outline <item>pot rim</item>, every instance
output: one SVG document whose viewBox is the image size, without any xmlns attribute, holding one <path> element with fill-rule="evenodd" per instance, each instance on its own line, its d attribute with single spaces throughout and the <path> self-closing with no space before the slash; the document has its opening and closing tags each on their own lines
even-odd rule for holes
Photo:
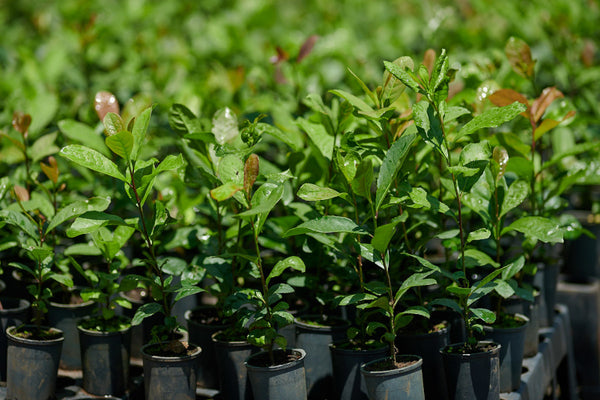
<svg viewBox="0 0 600 400">
<path fill-rule="evenodd" d="M 366 354 L 377 353 L 383 350 L 386 351 L 388 350 L 388 346 L 382 343 L 382 346 L 376 348 L 359 350 L 336 347 L 337 345 L 349 342 L 346 340 L 339 341 L 329 344 L 328 346 L 331 352 L 334 352 L 344 354 L 358 353 L 362 354 Z"/>
<path fill-rule="evenodd" d="M 0 315 L 5 315 L 22 312 L 27 310 L 31 305 L 31 304 L 28 300 L 15 297 L 4 296 L 0 296 L 0 301 L 5 309 L 0 310 Z M 18 307 L 11 307 L 7 308 L 4 302 L 8 300 L 9 301 L 13 300 L 18 303 Z"/>
<path fill-rule="evenodd" d="M 200 305 L 184 312 L 184 318 L 189 325 L 191 323 L 197 326 L 205 327 L 216 328 L 220 330 L 230 326 L 229 324 L 209 324 L 201 323 L 196 321 L 191 318 L 191 314 L 195 311 L 203 309 L 216 309 L 216 307 L 209 305 Z"/>
<path fill-rule="evenodd" d="M 351 322 L 340 317 L 334 316 L 328 317 L 331 319 L 337 321 L 343 322 L 343 324 L 335 325 L 325 325 L 327 326 L 319 325 L 315 325 L 305 322 L 303 322 L 313 317 L 321 318 L 321 315 L 315 314 L 307 314 L 303 315 L 300 315 L 294 318 L 294 324 L 296 324 L 296 327 L 313 331 L 324 332 L 329 332 L 337 330 L 343 330 L 347 329 Z"/>
<path fill-rule="evenodd" d="M 211 335 L 211 339 L 214 344 L 217 345 L 232 347 L 237 347 L 252 346 L 251 342 L 245 341 L 228 341 L 216 339 L 216 336 L 224 331 L 220 330 L 216 332 L 215 332 Z"/>
<path fill-rule="evenodd" d="M 147 348 L 160 344 L 168 342 L 160 342 L 158 343 L 149 343 L 142 346 L 140 350 L 142 355 L 142 358 L 148 360 L 158 361 L 166 363 L 177 363 L 182 361 L 191 360 L 199 357 L 202 351 L 201 347 L 197 345 L 192 343 L 187 344 L 194 347 L 193 354 L 187 354 L 184 356 L 161 356 L 148 354 L 146 351 Z"/>
<path fill-rule="evenodd" d="M 272 366 L 262 367 L 252 365 L 249 361 L 254 358 L 260 355 L 267 353 L 266 351 L 261 351 L 251 355 L 244 361 L 244 364 L 248 370 L 261 371 L 277 371 L 290 368 L 298 364 L 303 362 L 306 356 L 305 350 L 298 348 L 290 348 L 288 349 L 274 349 L 275 352 L 281 351 L 298 353 L 300 357 L 298 359 L 282 364 Z"/>
<path fill-rule="evenodd" d="M 364 363 L 360 366 L 360 370 L 361 374 L 365 375 L 378 376 L 403 375 L 410 373 L 416 370 L 421 369 L 423 364 L 423 360 L 420 356 L 412 354 L 400 354 L 395 357 L 409 357 L 416 362 L 408 366 L 397 369 L 393 369 L 380 371 L 367 370 L 366 367 L 369 365 L 377 363 L 390 358 L 390 356 L 380 358 Z"/>
<path fill-rule="evenodd" d="M 85 334 L 89 336 L 107 337 L 109 336 L 120 335 L 126 333 L 132 329 L 131 323 L 125 328 L 121 329 L 117 331 L 102 331 L 87 329 L 80 326 L 80 324 L 83 320 L 90 319 L 90 316 L 86 316 L 86 317 L 79 319 L 76 324 L 76 327 L 78 331 Z"/>
<path fill-rule="evenodd" d="M 53 339 L 47 339 L 41 340 L 22 338 L 15 335 L 14 332 L 18 327 L 16 326 L 11 326 L 6 329 L 6 335 L 9 340 L 17 343 L 29 345 L 44 346 L 51 346 L 64 341 L 65 339 L 64 332 L 57 328 L 45 326 L 41 326 L 42 329 L 46 329 L 61 334 L 61 336 L 57 338 Z M 25 324 L 20 326 L 31 327 L 35 327 L 35 325 Z"/>
<path fill-rule="evenodd" d="M 453 346 L 465 345 L 465 342 L 461 342 L 449 344 L 438 350 L 444 356 L 453 357 L 457 357 L 467 360 L 477 358 L 483 358 L 496 355 L 497 354 L 499 355 L 500 350 L 502 346 L 499 343 L 488 340 L 482 340 L 477 343 L 491 344 L 497 346 L 492 349 L 484 352 L 470 353 L 463 354 L 453 353 L 446 352 L 445 350 L 450 347 Z"/>
<path fill-rule="evenodd" d="M 489 332 L 495 331 L 499 332 L 508 333 L 519 332 L 525 330 L 529 326 L 530 318 L 520 313 L 512 313 L 512 315 L 519 318 L 525 322 L 517 327 L 506 328 L 487 325 L 483 326 L 484 331 Z"/>
</svg>

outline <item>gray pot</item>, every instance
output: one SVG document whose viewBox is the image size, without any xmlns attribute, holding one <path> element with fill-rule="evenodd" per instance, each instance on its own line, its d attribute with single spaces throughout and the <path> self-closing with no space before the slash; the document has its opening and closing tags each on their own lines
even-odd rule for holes
<svg viewBox="0 0 600 400">
<path fill-rule="evenodd" d="M 273 350 L 277 353 L 295 354 L 298 358 L 296 360 L 279 365 L 263 367 L 255 365 L 256 357 L 264 357 L 265 352 L 260 352 L 253 355 L 248 358 L 245 363 L 251 383 L 253 394 L 255 399 L 266 400 L 306 400 L 307 398 L 305 368 L 304 370 L 305 351 L 301 349 L 291 349 L 283 350 Z"/>
<path fill-rule="evenodd" d="M 258 348 L 245 341 L 224 341 L 216 339 L 218 332 L 212 335 L 216 358 L 216 362 L 218 373 L 218 379 L 220 383 L 220 397 L 224 400 L 252 400 L 252 391 L 244 362 L 253 354 L 258 352 Z"/>
<path fill-rule="evenodd" d="M 500 367 L 499 356 L 501 345 L 491 342 L 480 342 L 480 344 L 494 345 L 489 351 L 468 354 L 448 353 L 448 349 L 462 344 L 451 344 L 440 350 L 443 358 L 447 385 L 448 389 L 448 398 L 451 400 L 498 400 L 500 391 Z"/>
<path fill-rule="evenodd" d="M 532 357 L 536 355 L 538 351 L 539 345 L 540 310 L 541 295 L 538 290 L 534 297 L 534 303 L 517 297 L 511 297 L 505 300 L 504 305 L 505 312 L 512 314 L 521 314 L 525 316 L 530 320 L 525 331 L 524 357 Z"/>
<path fill-rule="evenodd" d="M 176 399 L 181 400 L 196 400 L 196 386 L 198 362 L 198 358 L 202 352 L 199 346 L 194 346 L 193 353 L 189 355 L 173 357 L 168 357 L 152 355 L 148 353 L 148 349 L 161 344 L 147 344 L 141 348 L 143 360 L 145 399 L 150 400 Z"/>
<path fill-rule="evenodd" d="M 381 358 L 364 364 L 361 368 L 361 373 L 365 380 L 369 400 L 424 400 L 425 398 L 422 374 L 421 370 L 423 361 L 419 356 L 413 355 L 401 355 L 396 357 L 396 361 L 414 361 L 410 365 L 399 369 L 379 370 L 373 370 L 374 365 L 390 358 L 388 357 Z"/>
<path fill-rule="evenodd" d="M 6 332 L 7 328 L 11 326 L 19 326 L 27 321 L 29 316 L 30 303 L 26 300 L 22 299 L 4 297 L 0 297 L 3 308 L 0 312 L 0 381 L 6 381 L 7 369 L 7 345 L 8 347 Z"/>
<path fill-rule="evenodd" d="M 101 396 L 113 395 L 118 396 L 124 394 L 127 389 L 129 381 L 130 350 L 131 336 L 131 327 L 115 332 L 103 332 L 85 329 L 78 325 L 79 337 L 81 349 L 82 361 L 83 389 L 90 394 Z"/>
<path fill-rule="evenodd" d="M 59 338 L 48 340 L 36 340 L 21 338 L 15 335 L 17 327 L 9 327 L 6 332 L 8 338 L 7 361 L 7 392 L 6 399 L 31 400 L 46 400 L 54 398 L 60 356 L 64 338 L 63 332 L 58 329 L 42 327 L 60 334 Z M 33 326 L 24 326 L 29 329 Z"/>
</svg>

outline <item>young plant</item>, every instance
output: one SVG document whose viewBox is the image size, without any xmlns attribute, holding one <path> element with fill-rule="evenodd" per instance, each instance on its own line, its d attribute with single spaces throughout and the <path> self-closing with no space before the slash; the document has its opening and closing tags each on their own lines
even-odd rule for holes
<svg viewBox="0 0 600 400">
<path fill-rule="evenodd" d="M 130 279 L 137 279 L 147 285 L 154 301 L 143 305 L 138 309 L 132 321 L 133 325 L 140 324 L 143 319 L 160 312 L 164 316 L 163 323 L 153 329 L 155 341 L 171 339 L 180 326 L 172 312 L 173 303 L 181 298 L 203 290 L 189 282 L 178 284 L 173 283 L 173 274 L 175 270 L 180 270 L 178 261 L 160 257 L 158 253 L 159 238 L 166 225 L 172 220 L 163 202 L 158 199 L 154 200 L 151 215 L 145 206 L 153 191 L 154 183 L 158 175 L 164 172 L 179 169 L 185 165 L 181 155 L 169 155 L 159 162 L 156 158 L 142 159 L 140 155 L 147 139 L 146 135 L 152 111 L 150 106 L 137 114 L 125 118 L 118 114 L 110 111 L 105 114 L 103 121 L 106 135 L 105 143 L 108 148 L 122 160 L 119 166 L 97 151 L 82 145 L 68 145 L 61 150 L 61 155 L 79 165 L 101 174 L 109 176 L 123 182 L 126 195 L 138 214 L 134 224 L 111 214 L 97 214 L 80 221 L 84 227 L 87 223 L 90 230 L 110 224 L 125 225 L 133 228 L 140 234 L 145 247 L 144 262 L 148 269 L 149 276 L 134 276 Z"/>
</svg>

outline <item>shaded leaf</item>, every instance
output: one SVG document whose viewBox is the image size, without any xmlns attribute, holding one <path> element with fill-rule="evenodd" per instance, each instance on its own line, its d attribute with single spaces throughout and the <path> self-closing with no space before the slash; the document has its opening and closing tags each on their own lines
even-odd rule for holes
<svg viewBox="0 0 600 400">
<path fill-rule="evenodd" d="M 402 136 L 394 142 L 387 152 L 381 166 L 377 182 L 377 186 L 375 206 L 376 212 L 380 208 L 396 176 L 402 167 L 403 164 L 416 137 L 414 134 L 407 134 Z"/>
<path fill-rule="evenodd" d="M 537 240 L 547 243 L 563 243 L 563 231 L 558 223 L 545 217 L 533 216 L 527 216 L 518 219 L 502 230 L 502 234 L 512 231 L 517 231 L 523 233 L 526 238 Z"/>
<path fill-rule="evenodd" d="M 305 272 L 305 265 L 301 258 L 295 256 L 291 256 L 279 261 L 273 268 L 266 279 L 266 284 L 268 285 L 271 279 L 277 277 L 281 275 L 285 269 L 290 268 L 297 271 L 301 272 Z"/>
<path fill-rule="evenodd" d="M 529 79 L 533 77 L 534 73 L 535 62 L 532 58 L 531 51 L 528 45 L 521 39 L 514 37 L 510 37 L 505 47 L 505 53 L 514 71 L 523 77 Z"/>
</svg>

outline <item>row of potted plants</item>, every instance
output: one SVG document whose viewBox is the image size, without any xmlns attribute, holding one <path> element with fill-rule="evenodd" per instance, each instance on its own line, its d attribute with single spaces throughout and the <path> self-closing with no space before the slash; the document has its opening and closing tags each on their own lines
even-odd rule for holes
<svg viewBox="0 0 600 400">
<path fill-rule="evenodd" d="M 550 251 L 570 231 L 579 229 L 576 220 L 556 213 L 566 205 L 562 195 L 575 184 L 586 184 L 585 164 L 573 168 L 572 158 L 596 150 L 596 143 L 577 144 L 551 153 L 547 132 L 572 120 L 574 112 L 555 101 L 564 97 L 556 88 L 546 88 L 531 99 L 510 89 L 483 90 L 476 103 L 469 106 L 452 85 L 456 72 L 444 50 L 437 56 L 429 51 L 419 67 L 408 56 L 386 63 L 381 85 L 373 89 L 353 74 L 362 95 L 334 89 L 324 98 L 313 94 L 304 101 L 310 112 L 287 125 L 273 125 L 270 116 L 250 116 L 241 128 L 232 110 L 222 109 L 211 118 L 196 115 L 184 105 L 174 103 L 169 112 L 170 131 L 178 135 L 177 148 L 149 130 L 153 108 L 143 96 L 128 101 L 121 112 L 116 96 L 104 91 L 95 96 L 95 108 L 102 124 L 99 130 L 70 120 L 60 122 L 61 141 L 55 131 L 28 143 L 29 115 L 15 112 L 12 133 L 4 135 L 22 153 L 23 165 L 2 181 L 0 220 L 12 229 L 3 231 L 3 251 L 14 258 L 8 265 L 30 279 L 32 323 L 8 329 L 8 398 L 51 398 L 56 386 L 50 378 L 44 391 L 26 384 L 35 368 L 23 362 L 26 345 L 45 340 L 57 347 L 45 364 L 37 360 L 34 365 L 55 378 L 63 334 L 44 325 L 49 302 L 65 287 L 83 286 L 78 296 L 97 305 L 97 313 L 79 322 L 84 389 L 97 395 L 121 395 L 128 387 L 130 325 L 154 325 L 147 332 L 150 343 L 142 348 L 146 396 L 150 399 L 177 392 L 186 398 L 195 397 L 198 359 L 207 366 L 222 347 L 211 348 L 210 336 L 218 343 L 233 342 L 249 356 L 253 348 L 264 350 L 245 360 L 255 398 L 321 398 L 325 395 L 364 399 L 358 369 L 374 387 L 367 389 L 369 399 L 394 398 L 497 398 L 500 391 L 515 391 L 520 381 L 520 361 L 510 367 L 507 360 L 520 357 L 499 344 L 508 330 L 524 335 L 529 320 L 530 351 L 536 351 L 537 331 L 532 318 L 537 298 L 546 302 L 545 325 L 552 316 L 552 288 L 534 288 L 534 277 L 556 275 Z M 182 324 L 173 311 L 178 301 L 201 294 L 217 302 L 211 309 L 197 309 L 186 315 L 223 331 L 197 334 L 188 322 L 189 342 L 181 341 Z M 505 49 L 514 72 L 535 83 L 534 64 L 527 44 L 513 38 Z M 132 308 L 124 293 L 138 290 L 148 295 L 130 320 L 115 312 L 117 307 Z M 231 398 L 241 398 L 247 391 L 245 381 L 220 387 Z M 418 332 L 438 341 L 409 356 L 420 346 L 411 339 Z M 104 339 L 120 351 L 116 359 L 97 351 Z M 186 363 L 174 377 L 173 362 L 178 358 Z M 60 158 L 47 157 L 60 144 Z M 433 363 L 443 356 L 445 372 Z M 303 333 L 319 331 L 317 342 Z M 340 386 L 331 386 L 331 374 L 339 378 Z M 286 335 L 286 327 L 294 324 L 296 334 Z M 529 316 L 513 315 L 516 306 Z M 239 363 L 234 371 L 246 373 Z"/>
</svg>

